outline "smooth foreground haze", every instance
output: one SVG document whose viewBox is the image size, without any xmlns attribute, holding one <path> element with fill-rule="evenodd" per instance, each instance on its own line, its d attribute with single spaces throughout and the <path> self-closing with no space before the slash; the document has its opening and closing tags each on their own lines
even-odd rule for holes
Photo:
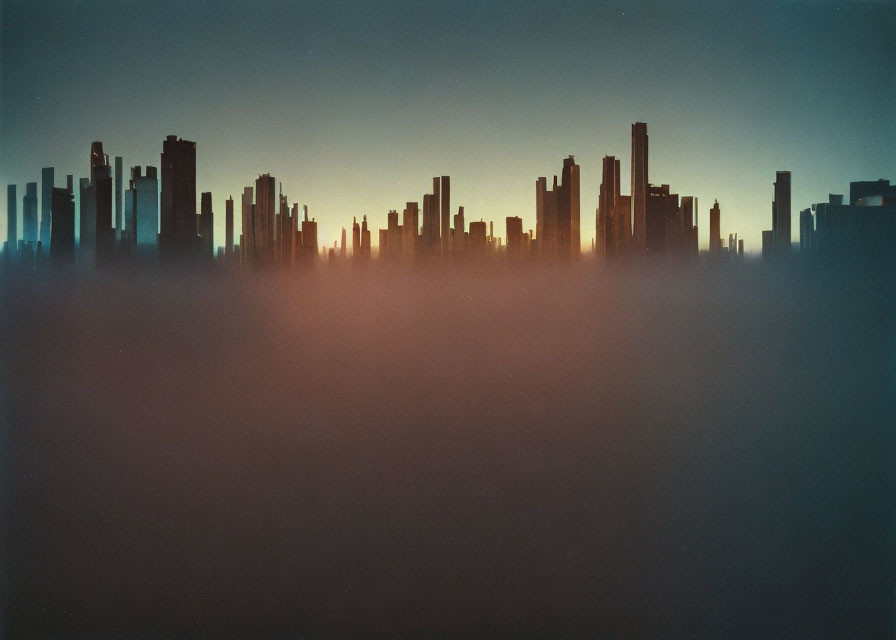
<svg viewBox="0 0 896 640">
<path fill-rule="evenodd" d="M 894 632 L 893 435 L 896 369 L 892 283 L 886 274 L 774 268 L 751 262 L 734 269 L 596 272 L 591 263 L 558 268 L 396 271 L 347 269 L 293 275 L 64 277 L 8 286 L 4 291 L 2 372 L 7 395 L 7 611 L 9 637 L 170 637 L 177 635 L 253 637 L 576 637 L 885 638 Z"/>
</svg>

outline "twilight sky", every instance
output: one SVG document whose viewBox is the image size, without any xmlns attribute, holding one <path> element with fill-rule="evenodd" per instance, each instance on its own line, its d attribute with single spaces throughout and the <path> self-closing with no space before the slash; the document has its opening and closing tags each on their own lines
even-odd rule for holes
<svg viewBox="0 0 896 640">
<path fill-rule="evenodd" d="M 559 172 L 565 155 L 574 154 L 582 168 L 582 239 L 591 245 L 603 154 L 622 158 L 624 194 L 629 192 L 630 124 L 647 121 L 650 138 L 649 181 L 700 199 L 700 245 L 708 246 L 708 210 L 715 197 L 721 204 L 723 237 L 739 231 L 749 252 L 759 250 L 761 229 L 770 227 L 775 170 L 793 171 L 794 242 L 798 240 L 798 210 L 848 190 L 849 180 L 896 178 L 896 5 L 886 2 L 600 2 L 467 1 L 439 2 L 313 2 L 259 1 L 3 0 L 0 72 L 0 181 L 19 184 L 19 201 L 26 181 L 39 181 L 41 166 L 55 166 L 58 187 L 67 173 L 87 176 L 90 141 L 101 140 L 110 156 L 123 155 L 125 165 L 158 165 L 163 137 L 171 133 L 197 142 L 197 192 L 213 192 L 216 244 L 224 244 L 224 199 L 232 193 L 238 208 L 241 189 L 266 171 L 280 179 L 291 202 L 306 203 L 320 224 L 320 242 L 331 245 L 354 215 L 368 214 L 373 230 L 386 225 L 386 211 L 423 198 L 435 174 L 452 176 L 452 206 L 465 205 L 467 220 L 495 220 L 496 233 L 504 234 L 504 217 L 520 214 L 527 229 L 535 225 L 534 181 Z M 6 237 L 6 190 L 0 202 L 0 237 Z"/>
</svg>

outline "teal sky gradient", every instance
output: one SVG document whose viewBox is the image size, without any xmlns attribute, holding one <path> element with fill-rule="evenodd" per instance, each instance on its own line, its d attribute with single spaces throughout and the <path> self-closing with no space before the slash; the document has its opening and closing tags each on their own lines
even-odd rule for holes
<svg viewBox="0 0 896 640">
<path fill-rule="evenodd" d="M 101 140 L 110 156 L 123 155 L 125 165 L 158 165 L 163 137 L 171 133 L 197 142 L 197 192 L 213 192 L 216 244 L 224 244 L 224 198 L 233 194 L 238 214 L 241 189 L 266 171 L 280 179 L 291 202 L 306 203 L 319 222 L 320 242 L 331 245 L 354 216 L 368 215 L 373 230 L 386 226 L 386 212 L 422 198 L 436 175 L 452 176 L 452 206 L 465 205 L 467 220 L 490 219 L 503 237 L 505 216 L 521 215 L 527 229 L 535 225 L 534 182 L 538 176 L 559 174 L 564 156 L 574 154 L 581 167 L 583 244 L 593 239 L 602 155 L 612 153 L 623 160 L 623 193 L 629 193 L 630 123 L 647 121 L 650 138 L 650 181 L 700 199 L 700 244 L 708 246 L 708 209 L 716 198 L 722 207 L 722 234 L 740 232 L 748 251 L 759 250 L 761 230 L 770 227 L 775 170 L 793 171 L 793 240 L 798 241 L 798 210 L 848 190 L 849 180 L 896 178 L 896 9 L 892 3 L 702 2 L 504 2 L 148 2 L 84 0 L 77 2 L 3 0 L 0 72 L 0 176 L 8 184 L 39 181 L 42 166 L 55 166 L 57 186 L 67 173 L 87 177 L 90 141 Z M 0 237 L 6 237 L 5 192 L 0 203 Z"/>
</svg>

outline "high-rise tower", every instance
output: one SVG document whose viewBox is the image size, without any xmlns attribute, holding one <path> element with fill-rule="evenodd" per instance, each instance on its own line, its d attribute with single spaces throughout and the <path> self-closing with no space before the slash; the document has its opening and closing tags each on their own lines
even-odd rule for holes
<svg viewBox="0 0 896 640">
<path fill-rule="evenodd" d="M 634 223 L 633 240 L 633 247 L 635 252 L 643 253 L 647 246 L 647 235 L 646 206 L 648 179 L 648 136 L 646 123 L 637 122 L 632 125 L 631 190 L 631 202 L 632 218 Z"/>
</svg>

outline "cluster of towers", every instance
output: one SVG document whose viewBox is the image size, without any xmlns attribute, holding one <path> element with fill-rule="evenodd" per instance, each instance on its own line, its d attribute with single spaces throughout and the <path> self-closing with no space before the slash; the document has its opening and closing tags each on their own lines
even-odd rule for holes
<svg viewBox="0 0 896 640">
<path fill-rule="evenodd" d="M 240 209 L 241 225 L 236 238 L 233 197 L 225 201 L 225 236 L 223 246 L 215 245 L 212 193 L 202 192 L 196 213 L 196 143 L 172 135 L 163 140 L 159 171 L 155 166 L 133 166 L 125 186 L 122 157 L 115 157 L 113 165 L 99 140 L 90 145 L 89 176 L 79 180 L 77 198 L 72 174 L 67 176 L 65 187 L 56 187 L 53 167 L 42 169 L 39 200 L 37 182 L 27 182 L 21 201 L 21 235 L 17 185 L 7 186 L 7 242 L 2 256 L 7 264 L 36 265 L 48 259 L 58 265 L 161 264 L 221 264 L 253 268 L 311 266 L 319 259 L 318 227 L 305 205 L 289 201 L 270 174 L 263 174 L 243 190 Z M 432 192 L 423 194 L 422 203 L 408 201 L 400 215 L 396 209 L 387 212 L 387 227 L 378 231 L 378 260 L 384 264 L 473 263 L 493 259 L 570 262 L 581 255 L 580 210 L 580 168 L 572 155 L 564 159 L 559 177 L 535 179 L 535 229 L 525 230 L 521 216 L 506 217 L 505 242 L 494 234 L 494 222 L 467 221 L 463 205 L 452 215 L 450 176 L 433 177 Z M 613 156 L 603 157 L 593 250 L 599 261 L 623 261 L 633 258 L 697 258 L 698 198 L 672 193 L 669 186 L 649 183 L 647 124 L 632 124 L 631 195 L 621 194 L 621 160 Z M 883 247 L 876 253 L 887 254 L 896 243 L 892 210 L 896 203 L 896 187 L 882 180 L 852 183 L 849 206 L 839 195 L 800 213 L 800 253 L 809 254 L 840 251 L 850 243 L 863 247 Z M 762 252 L 766 257 L 791 255 L 791 172 L 778 170 L 773 187 L 772 229 L 762 232 Z M 730 233 L 726 247 L 721 234 L 721 209 L 717 200 L 709 211 L 709 256 L 744 256 L 743 240 Z M 354 218 L 351 229 L 351 262 L 370 262 L 375 255 L 367 215 Z M 334 243 L 326 255 L 331 261 L 348 260 L 347 232 L 342 228 L 341 244 Z"/>
<path fill-rule="evenodd" d="M 634 255 L 696 258 L 698 254 L 698 199 L 692 196 L 682 196 L 672 193 L 668 184 L 654 185 L 649 182 L 649 141 L 646 123 L 637 122 L 632 125 L 631 178 L 631 195 L 620 194 L 621 161 L 614 156 L 605 156 L 602 165 L 602 177 L 596 214 L 595 255 L 601 260 L 624 260 Z M 710 252 L 720 243 L 718 202 L 710 219 Z"/>
</svg>

